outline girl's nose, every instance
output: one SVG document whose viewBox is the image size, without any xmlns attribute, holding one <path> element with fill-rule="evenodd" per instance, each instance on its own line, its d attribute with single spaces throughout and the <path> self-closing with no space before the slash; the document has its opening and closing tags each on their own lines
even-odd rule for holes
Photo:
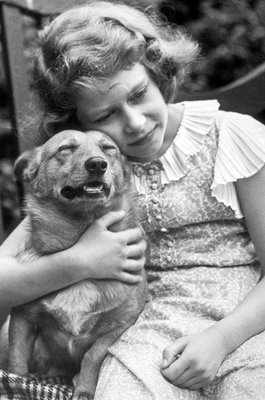
<svg viewBox="0 0 265 400">
<path fill-rule="evenodd" d="M 137 110 L 131 108 L 126 110 L 125 119 L 125 129 L 126 133 L 137 133 L 143 130 L 146 122 L 146 117 L 142 113 Z"/>
</svg>

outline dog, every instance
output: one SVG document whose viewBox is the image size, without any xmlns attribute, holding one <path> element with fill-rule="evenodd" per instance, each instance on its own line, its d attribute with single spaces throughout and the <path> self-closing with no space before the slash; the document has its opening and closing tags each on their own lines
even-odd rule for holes
<svg viewBox="0 0 265 400">
<path fill-rule="evenodd" d="M 15 163 L 15 175 L 29 184 L 29 193 L 26 199 L 26 210 L 30 223 L 30 240 L 20 258 L 36 257 L 66 249 L 73 245 L 87 228 L 98 218 L 109 211 L 123 209 L 127 212 L 125 217 L 110 230 L 124 230 L 138 225 L 136 203 L 133 193 L 131 171 L 128 161 L 121 154 L 117 145 L 103 133 L 96 131 L 84 132 L 72 130 L 67 130 L 58 133 L 41 146 L 37 147 L 22 154 Z M 136 284 L 128 284 L 114 280 L 85 280 L 26 304 L 12 309 L 10 327 L 10 340 L 9 371 L 21 375 L 27 375 L 36 337 L 40 338 L 52 362 L 52 367 L 74 378 L 74 399 L 93 399 L 97 383 L 99 370 L 110 346 L 117 340 L 124 331 L 134 323 L 143 309 L 147 298 L 147 287 L 144 270 L 142 272 L 143 280 Z"/>
</svg>

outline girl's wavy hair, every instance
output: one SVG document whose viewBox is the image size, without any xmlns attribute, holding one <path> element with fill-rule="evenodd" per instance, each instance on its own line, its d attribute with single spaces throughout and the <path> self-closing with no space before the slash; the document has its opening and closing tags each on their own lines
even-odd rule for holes
<svg viewBox="0 0 265 400">
<path fill-rule="evenodd" d="M 76 108 L 75 100 L 84 87 L 99 89 L 102 81 L 111 77 L 120 70 L 129 69 L 138 62 L 145 66 L 151 77 L 158 86 L 166 102 L 170 102 L 175 99 L 178 86 L 182 82 L 186 66 L 195 58 L 198 52 L 197 43 L 190 39 L 185 33 L 162 22 L 158 15 L 145 13 L 133 7 L 118 3 L 95 0 L 69 10 L 60 15 L 44 28 L 39 37 L 39 46 L 36 52 L 34 67 L 34 86 L 41 101 L 43 110 L 42 127 L 42 132 L 49 137 L 58 131 L 63 124 L 68 124 L 75 120 Z"/>
</svg>

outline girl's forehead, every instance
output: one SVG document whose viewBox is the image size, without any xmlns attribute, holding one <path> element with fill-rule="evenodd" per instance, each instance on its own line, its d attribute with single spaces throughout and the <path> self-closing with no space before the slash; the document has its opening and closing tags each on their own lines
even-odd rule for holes
<svg viewBox="0 0 265 400">
<path fill-rule="evenodd" d="M 109 101 L 113 101 L 123 99 L 125 99 L 132 93 L 143 85 L 147 83 L 149 78 L 144 66 L 140 64 L 136 64 L 132 69 L 128 70 L 122 70 L 117 73 L 113 77 L 102 80 L 97 84 L 97 88 L 93 89 L 90 87 L 83 87 L 79 97 L 77 100 L 77 106 L 82 107 L 82 103 L 90 104 L 92 107 L 99 103 L 103 104 Z"/>
<path fill-rule="evenodd" d="M 130 69 L 125 69 L 118 72 L 112 77 L 103 79 L 98 81 L 96 87 L 93 89 L 89 87 L 84 86 L 84 90 L 82 90 L 83 96 L 84 94 L 86 98 L 90 92 L 92 97 L 97 93 L 103 97 L 109 94 L 114 94 L 117 90 L 121 90 L 121 92 L 129 92 L 135 88 L 135 86 L 140 85 L 148 80 L 148 74 L 146 71 L 144 66 L 139 63 L 135 65 Z"/>
<path fill-rule="evenodd" d="M 148 75 L 144 66 L 138 63 L 131 69 L 122 70 L 118 72 L 118 73 L 108 80 L 106 87 L 106 90 L 112 90 L 110 89 L 117 87 L 115 86 L 120 86 L 125 88 L 130 89 L 136 84 L 140 83 L 144 80 L 148 78 Z"/>
<path fill-rule="evenodd" d="M 93 89 L 91 90 L 90 88 L 86 89 L 82 92 L 81 99 L 94 103 L 98 101 L 99 102 L 104 102 L 108 100 L 109 99 L 116 100 L 120 98 L 126 98 L 131 91 L 131 85 L 128 83 L 120 81 L 121 82 L 116 82 L 110 85 L 106 84 L 101 87 L 98 89 Z"/>
</svg>

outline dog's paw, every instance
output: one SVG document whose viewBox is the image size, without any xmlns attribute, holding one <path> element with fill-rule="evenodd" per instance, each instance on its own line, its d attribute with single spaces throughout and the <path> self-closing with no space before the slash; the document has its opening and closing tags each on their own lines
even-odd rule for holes
<svg viewBox="0 0 265 400">
<path fill-rule="evenodd" d="M 72 381 L 73 381 L 74 387 L 74 393 L 72 399 L 73 400 L 93 400 L 94 398 L 95 393 L 97 384 L 97 374 L 95 373 L 95 369 L 91 370 L 86 369 L 82 374 L 82 370 L 81 368 L 81 372 L 74 377 Z"/>
<path fill-rule="evenodd" d="M 77 393 L 74 393 L 73 398 L 72 396 L 72 400 L 93 400 L 94 398 L 94 394 L 91 394 L 87 392 L 81 392 Z"/>
<path fill-rule="evenodd" d="M 73 379 L 73 383 L 75 388 L 72 400 L 93 400 L 94 398 L 95 389 L 96 389 L 95 385 L 92 385 L 92 383 L 89 387 L 88 380 L 84 383 L 81 382 L 81 378 L 79 374 L 77 374 Z"/>
<path fill-rule="evenodd" d="M 10 374 L 11 373 L 21 376 L 25 376 L 29 373 L 27 364 L 21 363 L 17 363 L 9 362 L 7 370 Z"/>
</svg>

